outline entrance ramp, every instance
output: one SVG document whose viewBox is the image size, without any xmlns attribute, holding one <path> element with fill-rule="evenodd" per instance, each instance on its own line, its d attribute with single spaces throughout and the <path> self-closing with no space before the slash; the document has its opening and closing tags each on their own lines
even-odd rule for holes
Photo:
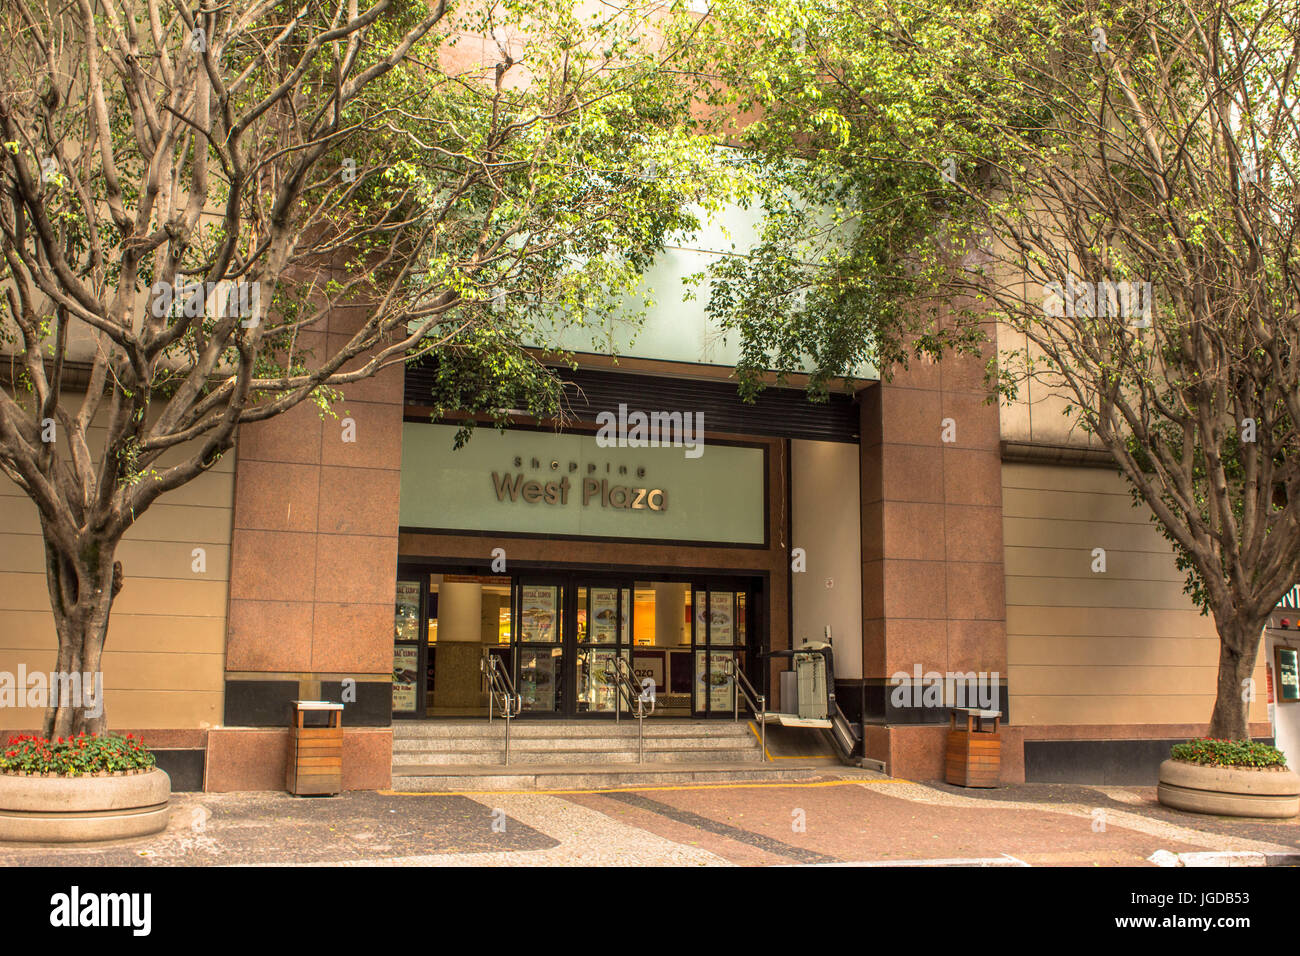
<svg viewBox="0 0 1300 956">
<path fill-rule="evenodd" d="M 769 718 L 765 743 L 772 760 L 816 760 L 831 765 L 839 763 L 841 758 L 826 730 L 830 726 L 828 721 L 792 724 Z"/>
<path fill-rule="evenodd" d="M 640 786 L 687 785 L 722 782 L 807 779 L 826 767 L 823 760 L 766 761 L 750 722 L 649 719 L 645 720 L 643 761 L 638 762 L 637 722 L 514 720 L 511 728 L 509 764 L 505 763 L 505 721 L 467 720 L 404 721 L 394 725 L 392 790 L 426 792 L 562 789 L 607 789 Z"/>
</svg>

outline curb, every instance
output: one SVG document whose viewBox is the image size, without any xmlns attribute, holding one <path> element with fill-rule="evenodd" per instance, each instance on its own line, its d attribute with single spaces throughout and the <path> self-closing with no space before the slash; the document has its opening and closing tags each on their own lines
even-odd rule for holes
<svg viewBox="0 0 1300 956">
<path fill-rule="evenodd" d="M 1192 852 L 1175 854 L 1165 850 L 1159 850 L 1147 859 L 1159 867 L 1247 867 L 1300 866 L 1300 852 L 1220 851 Z"/>
</svg>

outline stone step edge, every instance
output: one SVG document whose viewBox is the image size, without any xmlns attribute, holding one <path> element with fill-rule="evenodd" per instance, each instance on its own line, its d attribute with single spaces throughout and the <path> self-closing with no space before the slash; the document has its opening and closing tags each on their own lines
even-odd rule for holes
<svg viewBox="0 0 1300 956">
<path fill-rule="evenodd" d="M 604 735 L 636 735 L 638 731 L 635 724 L 594 723 L 588 726 L 522 725 L 516 723 L 511 726 L 511 735 L 530 736 L 563 736 L 586 737 Z M 392 726 L 394 736 L 408 739 L 477 736 L 498 736 L 504 734 L 504 727 L 498 723 L 491 725 L 484 723 L 470 726 L 450 728 Z M 744 735 L 752 732 L 747 722 L 736 725 L 729 723 L 718 727 L 672 727 L 651 725 L 645 728 L 645 735 L 684 738 L 722 737 Z"/>
<path fill-rule="evenodd" d="M 696 784 L 788 782 L 818 779 L 818 773 L 825 771 L 824 767 L 800 769 L 793 768 L 709 769 L 690 768 L 684 771 L 662 767 L 651 770 L 630 770 L 626 767 L 609 767 L 582 769 L 567 768 L 562 772 L 539 772 L 534 768 L 496 767 L 494 773 L 420 774 L 393 775 L 390 792 L 422 793 L 489 792 L 505 790 L 557 791 L 562 790 L 640 789 L 650 787 Z"/>
</svg>

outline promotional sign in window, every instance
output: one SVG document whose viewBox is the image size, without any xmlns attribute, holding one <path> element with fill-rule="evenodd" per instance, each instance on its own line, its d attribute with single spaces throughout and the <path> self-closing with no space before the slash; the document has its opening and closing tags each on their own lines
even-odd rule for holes
<svg viewBox="0 0 1300 956">
<path fill-rule="evenodd" d="M 542 586 L 530 587 L 526 586 L 521 589 L 520 640 L 524 642 L 550 643 L 556 641 L 557 629 L 557 588 L 553 586 Z"/>
<path fill-rule="evenodd" d="M 705 604 L 702 591 L 697 591 L 695 599 L 696 613 L 696 641 L 703 644 L 707 633 L 708 644 L 728 646 L 734 643 L 735 628 L 733 601 L 735 592 L 709 592 L 709 602 Z"/>
<path fill-rule="evenodd" d="M 392 685 L 392 711 L 402 713 L 414 713 L 417 708 L 417 686 L 419 655 L 419 646 L 399 645 L 394 647 L 394 659 Z"/>
<path fill-rule="evenodd" d="M 710 623 L 709 640 L 711 644 L 720 645 L 730 645 L 734 643 L 733 592 L 710 592 Z"/>
<path fill-rule="evenodd" d="M 615 643 L 618 611 L 617 600 L 617 588 L 592 588 L 589 593 L 591 619 L 588 627 L 592 642 L 602 644 Z"/>
<path fill-rule="evenodd" d="M 547 712 L 555 710 L 557 683 L 556 665 L 558 659 L 549 651 L 526 651 L 522 653 L 520 665 L 520 681 L 519 690 L 522 700 L 523 709 L 530 711 L 540 711 Z"/>
<path fill-rule="evenodd" d="M 394 636 L 395 641 L 417 641 L 419 637 L 419 625 L 421 594 L 421 585 L 419 581 L 398 581 L 396 592 L 395 627 Z"/>
<path fill-rule="evenodd" d="M 708 701 L 708 709 L 715 712 L 733 710 L 734 688 L 729 673 L 729 663 L 733 657 L 732 653 L 698 652 L 696 656 L 696 695 L 697 707 L 702 707 L 704 701 Z"/>
</svg>

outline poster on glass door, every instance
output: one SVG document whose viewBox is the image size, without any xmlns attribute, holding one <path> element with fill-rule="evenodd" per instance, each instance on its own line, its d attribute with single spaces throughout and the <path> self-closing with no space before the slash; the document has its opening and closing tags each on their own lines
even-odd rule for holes
<svg viewBox="0 0 1300 956">
<path fill-rule="evenodd" d="M 616 642 L 617 608 L 617 588 L 593 588 L 589 590 L 591 617 L 589 628 L 592 642 L 600 644 L 611 644 Z"/>
<path fill-rule="evenodd" d="M 707 700 L 707 709 L 714 712 L 733 710 L 734 694 L 733 682 L 730 676 L 730 664 L 732 653 L 696 653 L 696 707 L 703 710 Z"/>
<path fill-rule="evenodd" d="M 421 583 L 417 581 L 404 581 L 397 581 L 394 637 L 395 641 L 418 641 L 421 595 Z"/>
<path fill-rule="evenodd" d="M 706 624 L 709 643 L 715 645 L 730 645 L 734 643 L 733 598 L 735 592 L 709 592 L 709 601 L 707 606 L 699 598 L 702 592 L 696 592 L 697 598 L 696 625 L 696 641 L 703 643 L 706 632 Z"/>
<path fill-rule="evenodd" d="M 552 586 L 522 587 L 521 592 L 521 607 L 520 640 L 527 642 L 551 642 L 555 641 L 556 613 L 556 589 L 553 585 Z"/>
<path fill-rule="evenodd" d="M 419 647 L 398 645 L 394 649 L 394 658 L 392 684 L 392 711 L 400 713 L 414 713 L 417 708 L 417 687 Z"/>
</svg>

